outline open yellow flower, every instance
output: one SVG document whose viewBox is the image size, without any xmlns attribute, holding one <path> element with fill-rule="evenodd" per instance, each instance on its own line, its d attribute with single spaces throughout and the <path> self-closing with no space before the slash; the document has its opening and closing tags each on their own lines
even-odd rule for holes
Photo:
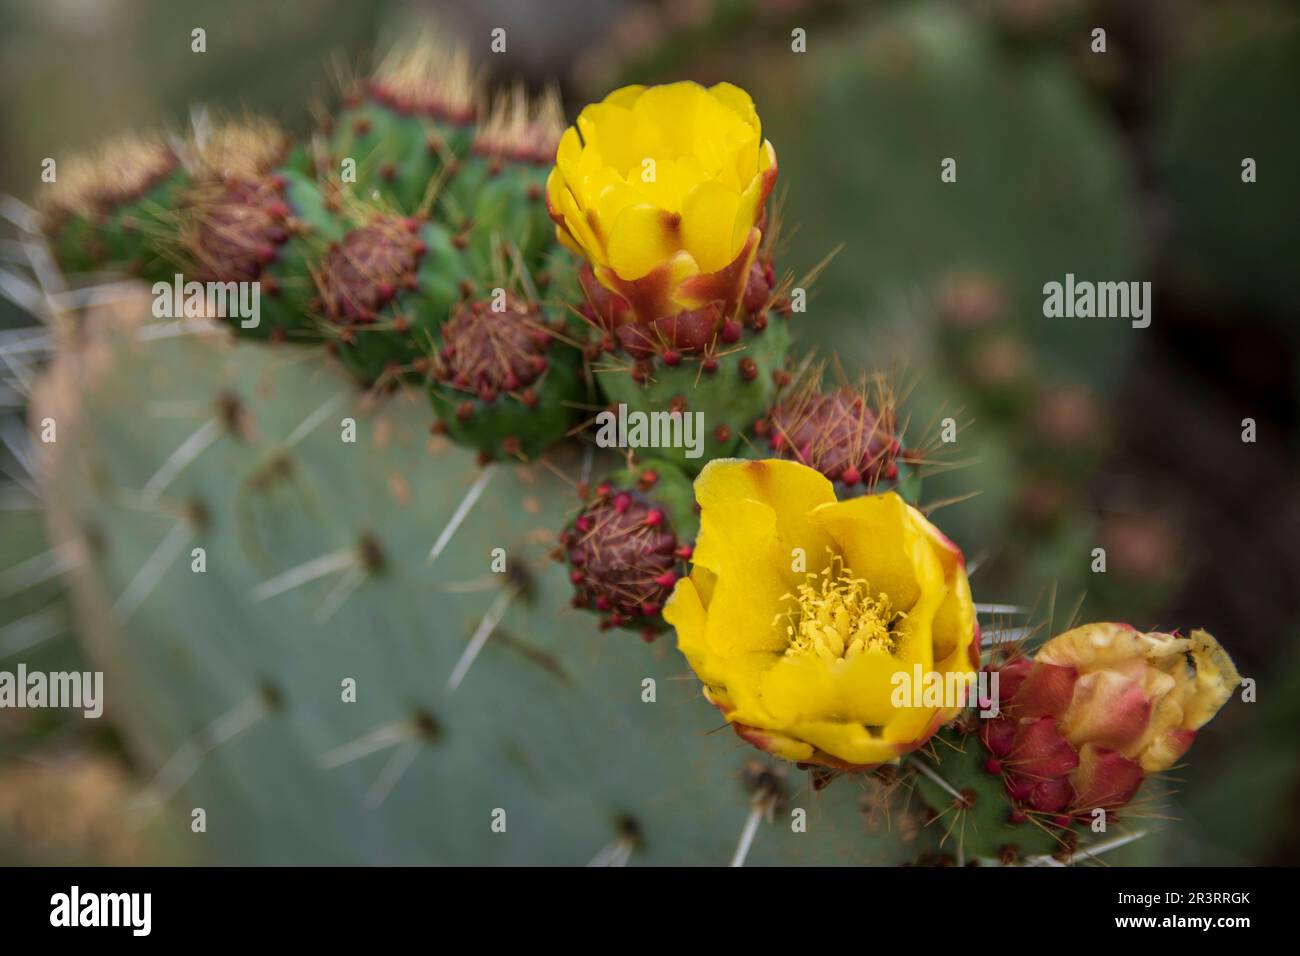
<svg viewBox="0 0 1300 956">
<path fill-rule="evenodd" d="M 976 671 L 979 639 L 961 551 L 915 509 L 893 493 L 837 501 L 831 483 L 817 471 L 792 461 L 710 461 L 694 484 L 702 518 L 690 576 L 679 581 L 663 613 L 676 630 L 679 648 L 705 686 L 705 692 L 744 740 L 789 760 L 860 769 L 893 761 L 923 743 L 958 712 L 958 706 L 894 706 L 899 674 L 972 675 Z"/>
<path fill-rule="evenodd" d="M 761 236 L 757 224 L 777 174 L 773 145 L 762 138 L 761 124 L 748 93 L 724 82 L 707 88 L 691 81 L 659 86 L 628 86 L 612 92 L 602 102 L 588 105 L 561 138 L 547 186 L 547 204 L 561 242 L 588 260 L 601 284 L 627 301 L 640 320 L 647 321 L 719 301 L 732 308 L 740 297 Z"/>
</svg>

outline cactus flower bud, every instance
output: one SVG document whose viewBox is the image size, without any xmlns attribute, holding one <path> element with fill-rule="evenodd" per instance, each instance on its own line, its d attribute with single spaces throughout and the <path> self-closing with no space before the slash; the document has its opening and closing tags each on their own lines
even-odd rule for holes
<svg viewBox="0 0 1300 956">
<path fill-rule="evenodd" d="M 1240 679 L 1229 656 L 1212 636 L 1199 629 L 1186 638 L 1164 633 L 1142 633 L 1125 624 L 1095 623 L 1072 629 L 1048 641 L 1033 658 L 1019 658 L 999 669 L 1000 716 L 983 724 L 982 741 L 1003 772 L 1007 792 L 1016 802 L 1036 811 L 1071 816 L 1102 808 L 1110 811 L 1129 803 L 1146 775 L 1168 769 L 1188 750 L 1198 730 L 1219 711 Z"/>
<path fill-rule="evenodd" d="M 600 103 L 587 106 L 561 138 L 547 186 L 547 205 L 561 241 L 589 261 L 599 282 L 626 302 L 642 324 L 720 302 L 725 317 L 738 310 L 761 236 L 759 220 L 778 171 L 773 145 L 763 139 L 760 121 L 748 93 L 726 82 L 707 88 L 688 81 L 654 87 L 630 86 L 612 92 Z"/>
<path fill-rule="evenodd" d="M 75 157 L 59 170 L 59 177 L 43 191 L 40 202 L 41 222 L 59 265 L 69 273 L 106 269 L 135 273 L 147 278 L 170 277 L 171 268 L 159 249 L 150 248 L 152 233 L 161 232 L 162 215 L 173 205 L 175 194 L 187 179 L 178 157 L 160 134 L 122 136 L 106 144 L 93 155 Z"/>
<path fill-rule="evenodd" d="M 601 350 L 623 357 L 598 382 L 607 400 L 648 414 L 674 407 L 702 415 L 708 436 L 700 456 L 662 448 L 655 453 L 689 471 L 736 448 L 743 430 L 771 402 L 771 374 L 783 364 L 788 343 L 787 323 L 769 317 L 790 315 L 772 263 L 771 245 L 778 228 L 768 227 L 764 207 L 777 175 L 776 159 L 748 93 L 725 82 L 706 88 L 688 81 L 661 86 L 628 86 L 585 108 L 561 137 L 546 189 L 547 207 L 561 242 L 585 260 L 579 279 L 584 298 L 580 312 L 598 333 Z"/>
<path fill-rule="evenodd" d="M 376 191 L 402 211 L 414 212 L 426 202 L 431 181 L 458 162 L 472 139 L 478 91 L 467 52 L 449 47 L 429 31 L 421 31 L 397 44 L 378 65 L 371 78 L 346 92 L 329 140 L 332 169 L 349 160 L 355 163 L 357 193 L 364 196 Z"/>
<path fill-rule="evenodd" d="M 458 303 L 440 331 L 442 345 L 437 355 L 431 401 L 451 439 L 480 450 L 486 457 L 533 457 L 564 436 L 570 428 L 583 395 L 579 352 L 555 341 L 553 329 L 546 324 L 540 305 L 507 293 L 498 312 L 482 299 Z"/>
<path fill-rule="evenodd" d="M 690 482 L 674 466 L 657 462 L 653 467 L 618 472 L 599 484 L 571 525 L 560 535 L 561 557 L 567 561 L 575 590 L 574 605 L 603 614 L 602 627 L 639 628 L 648 639 L 666 627 L 660 611 L 685 569 L 697 528 Z"/>
<path fill-rule="evenodd" d="M 180 225 L 179 239 L 194 279 L 203 282 L 260 282 L 263 297 L 261 323 L 246 330 L 236 321 L 231 326 L 234 331 L 255 337 L 299 335 L 312 331 L 309 305 L 315 289 L 309 266 L 319 248 L 341 237 L 341 229 L 327 209 L 325 197 L 315 183 L 298 172 L 286 169 L 278 172 L 202 180 L 186 192 L 187 207 Z"/>
<path fill-rule="evenodd" d="M 858 390 L 845 386 L 825 394 L 814 387 L 796 387 L 780 397 L 761 428 L 775 454 L 813 467 L 848 492 L 856 487 L 870 492 L 880 484 L 894 481 L 898 475 L 897 459 L 901 446 L 894 436 L 894 409 L 888 401 L 875 408 L 868 404 L 864 389 Z"/>
<path fill-rule="evenodd" d="M 325 333 L 331 336 L 341 362 L 361 381 L 368 384 L 399 375 L 416 376 L 440 327 L 463 296 L 462 283 L 470 273 L 469 261 L 447 230 L 438 224 L 410 219 L 376 208 L 361 205 L 354 214 L 352 228 L 328 249 L 314 273 Z"/>
<path fill-rule="evenodd" d="M 678 646 L 705 687 L 705 694 L 743 739 L 770 753 L 793 761 L 859 770 L 894 761 L 919 746 L 959 711 L 948 699 L 897 702 L 898 674 L 937 675 L 941 683 L 969 683 L 975 674 L 979 643 L 969 586 L 960 550 L 917 511 L 893 493 L 837 501 L 830 480 L 810 467 L 782 460 L 744 461 L 732 459 L 709 462 L 694 484 L 702 520 L 690 576 L 678 582 L 663 616 L 677 630 Z"/>
</svg>

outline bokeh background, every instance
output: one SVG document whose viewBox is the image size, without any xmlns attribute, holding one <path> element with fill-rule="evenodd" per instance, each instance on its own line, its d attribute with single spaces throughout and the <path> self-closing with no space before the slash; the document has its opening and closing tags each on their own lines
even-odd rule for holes
<svg viewBox="0 0 1300 956">
<path fill-rule="evenodd" d="M 1059 628 L 1071 619 L 1125 619 L 1145 629 L 1203 626 L 1219 637 L 1259 688 L 1257 704 L 1232 703 L 1207 730 L 1174 782 L 1182 824 L 1162 863 L 1295 864 L 1300 854 L 1300 560 L 1300 307 L 1296 265 L 1300 252 L 1300 10 L 1291 3 L 1049 0 L 990 0 L 980 3 L 783 0 L 478 0 L 462 3 L 357 3 L 350 0 L 211 0 L 4 0 L 0 58 L 0 193 L 31 197 L 42 157 L 68 155 L 128 126 L 182 125 L 192 106 L 266 112 L 299 131 L 311 124 L 303 103 L 327 103 L 338 71 L 364 67 L 389 38 L 428 16 L 464 39 L 494 79 L 559 84 L 570 112 L 626 82 L 730 80 L 751 90 L 779 156 L 788 249 L 778 263 L 800 275 L 839 248 L 815 284 L 798 343 L 844 364 L 886 370 L 905 396 L 909 443 L 933 439 L 944 416 L 959 423 L 958 442 L 938 449 L 951 467 L 927 481 L 925 497 L 978 569 L 973 580 L 978 599 L 1034 606 L 1034 621 Z M 0 863 L 163 861 L 171 851 L 148 832 L 119 825 L 138 780 L 110 727 L 53 712 L 0 711 Z M 22 656 L 31 668 L 70 669 L 80 661 L 77 638 L 55 580 L 11 594 L 0 588 L 0 668 Z M 24 485 L 22 396 L 0 384 L 0 573 L 44 551 L 43 528 Z M 1082 279 L 1152 282 L 1153 324 L 1144 330 L 1120 320 L 1043 318 L 1041 286 L 1070 272 Z M 0 334 L 31 324 L 18 307 L 0 298 Z M 507 29 L 507 53 L 487 54 L 492 28 Z M 188 33 L 206 28 L 209 53 L 191 54 Z M 958 183 L 940 183 L 940 161 L 957 159 Z M 1107 573 L 1090 572 L 1093 548 L 1106 548 Z M 1242 183 L 1241 162 L 1255 159 L 1259 181 Z M 1106 29 L 1106 53 L 1091 52 L 1093 28 Z M 807 52 L 791 52 L 793 29 L 806 30 Z M 1241 441 L 1245 418 L 1254 419 L 1257 441 Z"/>
</svg>

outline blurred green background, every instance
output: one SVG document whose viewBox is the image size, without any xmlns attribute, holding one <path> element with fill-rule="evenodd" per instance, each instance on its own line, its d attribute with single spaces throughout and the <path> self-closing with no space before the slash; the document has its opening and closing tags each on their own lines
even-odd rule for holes
<svg viewBox="0 0 1300 956">
<path fill-rule="evenodd" d="M 5 0 L 0 48 L 0 193 L 31 197 L 44 156 L 64 157 L 128 126 L 181 126 L 192 106 L 266 112 L 298 131 L 310 127 L 308 104 L 327 105 L 338 73 L 363 68 L 390 37 L 429 15 L 461 38 L 496 80 L 559 81 L 570 113 L 619 84 L 687 78 L 732 81 L 751 90 L 779 156 L 787 249 L 777 263 L 799 276 L 842 245 L 813 288 L 797 344 L 843 364 L 887 371 L 906 400 L 907 444 L 946 464 L 927 480 L 925 498 L 972 561 L 977 600 L 1034 606 L 1034 620 L 1060 628 L 1070 619 L 1125 619 L 1144 629 L 1208 628 L 1259 686 L 1259 703 L 1231 703 L 1198 741 L 1188 766 L 1170 775 L 1181 825 L 1153 863 L 1294 863 L 1300 860 L 1300 830 L 1291 811 L 1300 796 L 1300 561 L 1300 326 L 1294 276 L 1300 248 L 1300 13 L 1292 3 L 993 0 L 980 4 L 732 0 L 368 3 L 327 0 L 168 2 L 161 0 Z M 117 824 L 135 782 L 110 730 L 44 713 L 0 711 L 0 862 L 138 862 L 168 858 L 166 846 Z M 54 580 L 11 595 L 0 587 L 0 667 L 22 650 L 30 667 L 71 667 L 79 654 Z M 22 399 L 7 388 L 1 393 L 3 572 L 45 548 L 21 461 Z M 1044 318 L 1041 287 L 1071 272 L 1081 279 L 1152 282 L 1153 324 L 1140 330 L 1121 320 Z M 21 310 L 0 299 L 0 332 L 31 325 Z M 507 53 L 488 54 L 488 35 L 495 26 L 507 29 Z M 205 27 L 208 53 L 190 52 L 190 30 Z M 955 444 L 937 440 L 944 417 L 959 425 Z M 956 159 L 957 183 L 940 182 L 940 163 Z M 1106 574 L 1089 570 L 1096 547 L 1106 548 Z M 1242 183 L 1241 163 L 1255 159 L 1259 181 Z M 1257 442 L 1241 441 L 1244 418 L 1256 421 Z M 806 53 L 791 50 L 793 30 L 805 31 Z M 1105 53 L 1093 52 L 1093 29 L 1105 29 Z"/>
</svg>

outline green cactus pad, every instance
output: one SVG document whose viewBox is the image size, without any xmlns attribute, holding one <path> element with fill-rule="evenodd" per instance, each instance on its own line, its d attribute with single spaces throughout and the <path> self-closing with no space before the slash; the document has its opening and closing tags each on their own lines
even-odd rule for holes
<svg viewBox="0 0 1300 956">
<path fill-rule="evenodd" d="M 502 244 L 507 243 L 517 250 L 524 264 L 531 269 L 537 267 L 554 247 L 554 226 L 546 210 L 545 186 L 550 164 L 523 160 L 504 160 L 495 156 L 471 155 L 459 167 L 440 201 L 441 213 L 447 222 L 461 228 L 469 241 L 469 252 L 478 276 L 490 275 Z"/>
<path fill-rule="evenodd" d="M 472 133 L 472 126 L 464 122 L 396 111 L 393 107 L 368 99 L 344 108 L 338 115 L 330 142 L 331 161 L 328 175 L 350 185 L 361 198 L 381 198 L 409 215 L 426 208 L 436 192 L 437 180 L 446 167 L 467 149 Z M 355 162 L 355 185 L 344 175 L 344 162 Z"/>
<path fill-rule="evenodd" d="M 843 781 L 815 794 L 806 775 L 764 760 L 728 735 L 709 733 L 719 721 L 671 643 L 612 640 L 567 606 L 572 586 L 549 554 L 572 498 L 571 486 L 545 469 L 501 466 L 435 562 L 426 559 L 476 473 L 473 455 L 427 437 L 427 409 L 399 396 L 377 406 L 328 369 L 246 341 L 222 350 L 188 337 L 138 343 L 127 331 L 91 322 L 83 341 L 59 357 L 33 411 L 59 420 L 59 441 L 44 448 L 48 516 L 55 545 L 94 527 L 103 547 L 71 580 L 84 643 L 106 678 L 106 707 L 159 803 L 154 810 L 183 855 L 195 861 L 235 864 L 582 864 L 624 851 L 630 864 L 724 864 L 731 858 L 752 807 L 749 766 L 771 767 L 782 780 L 770 823 L 761 823 L 748 858 L 753 865 L 897 863 L 917 855 L 925 836 L 910 844 L 864 808 L 865 786 Z M 221 436 L 145 500 L 139 494 L 173 452 L 210 418 L 162 419 L 141 430 L 138 410 L 161 393 L 180 405 L 221 405 Z M 455 690 L 448 681 L 483 618 L 496 605 L 501 619 Z M 295 588 L 282 575 L 324 558 L 333 570 Z M 209 833 L 191 832 L 191 811 L 205 809 Z M 493 554 L 504 548 L 506 570 L 494 584 Z M 194 548 L 204 548 L 205 570 L 196 571 Z"/>
<path fill-rule="evenodd" d="M 338 177 L 364 200 L 381 199 L 405 214 L 428 214 L 442 178 L 451 172 L 473 139 L 477 92 L 466 53 L 446 49 L 436 37 L 421 31 L 401 42 L 379 63 L 372 76 L 348 92 L 330 130 L 330 168 L 323 171 L 328 177 Z M 355 181 L 345 172 L 355 172 Z"/>
</svg>

